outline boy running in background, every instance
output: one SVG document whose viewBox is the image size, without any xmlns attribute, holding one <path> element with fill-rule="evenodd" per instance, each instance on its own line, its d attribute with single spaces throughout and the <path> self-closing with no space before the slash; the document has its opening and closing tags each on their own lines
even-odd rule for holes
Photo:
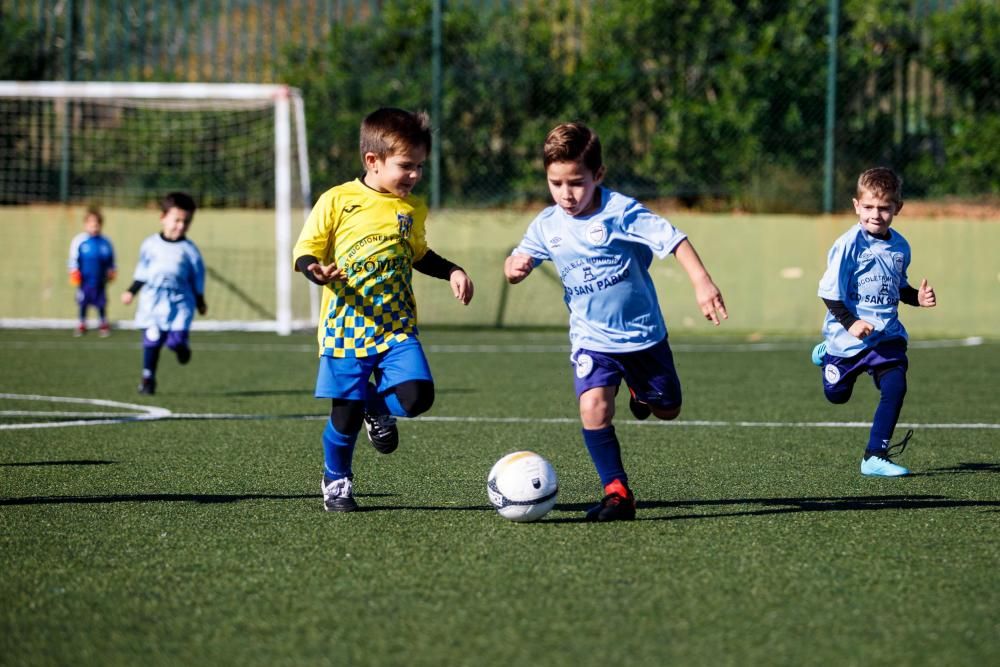
<svg viewBox="0 0 1000 667">
<path fill-rule="evenodd" d="M 908 432 L 899 444 L 890 446 L 890 441 L 900 414 L 907 387 L 907 332 L 898 318 L 898 302 L 929 308 L 936 306 L 936 295 L 925 278 L 917 289 L 909 285 L 906 272 L 912 258 L 910 246 L 898 231 L 889 230 L 894 218 L 902 210 L 901 180 L 891 169 L 879 167 L 865 171 L 858 179 L 854 207 L 860 221 L 836 241 L 828 254 L 826 271 L 820 281 L 818 293 L 828 310 L 822 328 L 824 339 L 813 351 L 813 362 L 822 367 L 821 377 L 826 398 L 834 404 L 845 404 L 851 397 L 855 383 L 861 372 L 871 375 L 881 394 L 860 468 L 862 475 L 892 477 L 910 474 L 907 469 L 891 461 L 892 449 L 901 454 L 913 431 Z"/>
<path fill-rule="evenodd" d="M 552 260 L 562 281 L 570 317 L 571 360 L 582 425 L 582 436 L 604 488 L 604 498 L 585 515 L 588 521 L 634 520 L 636 504 L 621 457 L 621 448 L 612 422 L 615 412 L 615 396 L 623 379 L 630 391 L 630 410 L 640 421 L 652 414 L 663 420 L 675 419 L 681 411 L 681 389 L 667 338 L 667 331 L 649 270 L 654 255 L 662 259 L 673 253 L 691 279 L 702 314 L 715 325 L 728 317 L 722 297 L 686 235 L 634 199 L 600 186 L 605 173 L 598 135 L 580 122 L 558 125 L 548 134 L 542 151 L 548 186 L 555 203 L 535 217 L 519 245 L 505 261 L 504 272 L 509 283 L 520 283 L 544 260 Z"/>
<path fill-rule="evenodd" d="M 76 288 L 76 300 L 78 307 L 78 324 L 74 332 L 74 336 L 82 336 L 87 332 L 86 317 L 88 308 L 92 306 L 97 309 L 99 318 L 99 335 L 104 338 L 111 334 L 107 316 L 106 285 L 116 277 L 116 270 L 113 246 L 109 240 L 102 234 L 103 216 L 97 208 L 87 209 L 83 223 L 84 231 L 75 236 L 70 245 L 68 265 L 70 282 Z"/>
<path fill-rule="evenodd" d="M 345 512 L 359 509 L 353 493 L 353 452 L 363 423 L 371 444 L 385 455 L 397 449 L 399 438 L 394 416 L 414 417 L 428 410 L 434 401 L 433 378 L 417 335 L 415 298 L 412 287 L 412 269 L 448 281 L 457 300 L 467 305 L 473 296 L 473 283 L 461 268 L 430 250 L 425 240 L 426 203 L 411 193 L 418 181 L 431 146 L 431 132 L 426 114 L 384 107 L 366 116 L 360 127 L 360 151 L 365 176 L 330 189 L 319 198 L 303 228 L 293 251 L 295 270 L 324 288 L 318 329 L 319 363 L 314 397 L 331 399 L 330 417 L 323 432 L 324 472 L 321 484 L 325 510 Z"/>
<path fill-rule="evenodd" d="M 154 395 L 157 384 L 156 376 L 161 348 L 165 345 L 176 353 L 179 364 L 188 364 L 192 354 L 189 344 L 189 333 L 196 309 L 200 315 L 208 312 L 204 297 L 205 281 L 205 269 L 202 257 L 196 245 L 186 237 L 196 209 L 192 196 L 182 192 L 171 192 L 161 200 L 161 232 L 146 238 L 141 245 L 133 282 L 121 298 L 123 304 L 129 305 L 138 293 L 139 301 L 134 323 L 143 333 L 143 370 L 138 390 L 140 394 Z"/>
</svg>

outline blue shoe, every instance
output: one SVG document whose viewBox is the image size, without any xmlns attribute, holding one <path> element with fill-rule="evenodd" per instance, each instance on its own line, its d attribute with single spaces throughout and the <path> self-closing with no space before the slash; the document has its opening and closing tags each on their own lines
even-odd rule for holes
<svg viewBox="0 0 1000 667">
<path fill-rule="evenodd" d="M 827 347 L 825 342 L 821 342 L 813 348 L 811 357 L 813 365 L 822 366 Z"/>
<path fill-rule="evenodd" d="M 861 463 L 860 469 L 862 474 L 866 476 L 887 477 L 896 477 L 909 475 L 910 471 L 906 468 L 894 463 L 890 459 L 875 455 L 865 456 Z"/>
</svg>

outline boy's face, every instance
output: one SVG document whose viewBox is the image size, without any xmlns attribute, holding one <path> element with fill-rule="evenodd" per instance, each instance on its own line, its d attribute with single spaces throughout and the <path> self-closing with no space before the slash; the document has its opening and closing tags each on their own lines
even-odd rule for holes
<svg viewBox="0 0 1000 667">
<path fill-rule="evenodd" d="M 92 237 L 100 235 L 102 227 L 100 220 L 96 215 L 91 214 L 86 217 L 83 224 L 84 231 Z"/>
<path fill-rule="evenodd" d="M 180 239 L 186 232 L 189 227 L 194 213 L 175 207 L 171 207 L 167 212 L 162 214 L 160 219 L 164 238 L 173 241 Z"/>
<path fill-rule="evenodd" d="M 902 202 L 895 202 L 888 196 L 875 194 L 863 189 L 859 199 L 853 199 L 854 207 L 863 228 L 870 234 L 877 236 L 883 236 L 887 234 L 894 217 L 902 209 Z"/>
<path fill-rule="evenodd" d="M 595 174 L 580 161 L 550 163 L 545 170 L 550 193 L 555 203 L 569 215 L 575 217 L 585 216 L 593 212 L 601 205 L 595 195 L 598 187 L 602 181 L 605 169 L 602 165 Z"/>
<path fill-rule="evenodd" d="M 401 198 L 407 197 L 422 177 L 423 167 L 427 157 L 426 147 L 420 146 L 403 150 L 388 157 L 384 160 L 380 159 L 373 153 L 365 153 L 366 173 L 364 179 L 365 184 L 379 192 L 390 193 Z"/>
</svg>

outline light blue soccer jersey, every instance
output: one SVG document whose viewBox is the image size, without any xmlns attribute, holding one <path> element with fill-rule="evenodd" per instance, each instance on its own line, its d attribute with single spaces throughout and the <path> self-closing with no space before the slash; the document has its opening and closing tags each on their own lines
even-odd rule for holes
<svg viewBox="0 0 1000 667">
<path fill-rule="evenodd" d="M 201 254 L 195 244 L 186 238 L 175 241 L 167 241 L 158 233 L 145 239 L 140 247 L 139 258 L 133 279 L 144 283 L 139 295 L 139 304 L 136 312 L 135 323 L 137 327 L 147 329 L 154 326 L 161 331 L 189 331 L 196 308 L 196 295 L 204 294 L 205 280 L 205 269 Z"/>
<path fill-rule="evenodd" d="M 866 232 L 860 223 L 836 240 L 828 255 L 827 268 L 819 284 L 818 295 L 824 299 L 842 301 L 852 314 L 874 325 L 874 332 L 862 340 L 854 337 L 827 311 L 822 330 L 829 354 L 840 357 L 850 357 L 891 338 L 908 339 L 906 330 L 898 319 L 898 308 L 900 287 L 908 287 L 907 270 L 911 260 L 910 244 L 897 232 L 891 229 L 889 239 L 881 240 Z"/>
<path fill-rule="evenodd" d="M 556 205 L 546 208 L 531 223 L 524 237 L 514 252 L 531 256 L 536 266 L 545 260 L 552 260 L 564 287 L 564 300 L 569 310 L 570 339 L 573 351 L 582 348 L 604 352 L 632 352 L 650 347 L 663 339 L 667 331 L 649 270 L 654 254 L 661 259 L 669 255 L 686 236 L 665 219 L 653 213 L 634 199 L 605 188 L 600 188 L 601 205 L 594 214 L 583 217 L 572 217 Z"/>
</svg>

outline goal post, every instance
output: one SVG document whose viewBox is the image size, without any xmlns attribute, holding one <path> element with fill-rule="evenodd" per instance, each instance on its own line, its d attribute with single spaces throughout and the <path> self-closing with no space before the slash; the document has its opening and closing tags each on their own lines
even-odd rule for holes
<svg viewBox="0 0 1000 667">
<path fill-rule="evenodd" d="M 167 191 L 180 190 L 192 193 L 199 207 L 191 235 L 205 257 L 208 273 L 206 292 L 210 319 L 196 319 L 195 328 L 269 330 L 282 334 L 314 325 L 318 296 L 302 281 L 292 281 L 291 260 L 294 220 L 303 220 L 311 205 L 304 107 L 300 90 L 285 85 L 202 83 L 50 82 L 0 81 L 0 206 L 9 220 L 25 222 L 13 230 L 22 237 L 21 245 L 37 256 L 21 258 L 28 273 L 34 259 L 37 284 L 22 276 L 3 276 L 17 267 L 0 268 L 0 283 L 23 286 L 29 294 L 4 296 L 0 287 L 0 326 L 59 326 L 72 323 L 73 300 L 66 301 L 65 268 L 68 238 L 80 231 L 79 212 L 95 204 L 108 212 L 104 231 L 114 244 L 123 283 L 129 279 L 140 239 L 159 230 L 149 210 Z M 115 326 L 128 327 L 130 312 L 108 300 Z M 273 233 L 263 232 L 261 225 L 273 226 Z"/>
</svg>

